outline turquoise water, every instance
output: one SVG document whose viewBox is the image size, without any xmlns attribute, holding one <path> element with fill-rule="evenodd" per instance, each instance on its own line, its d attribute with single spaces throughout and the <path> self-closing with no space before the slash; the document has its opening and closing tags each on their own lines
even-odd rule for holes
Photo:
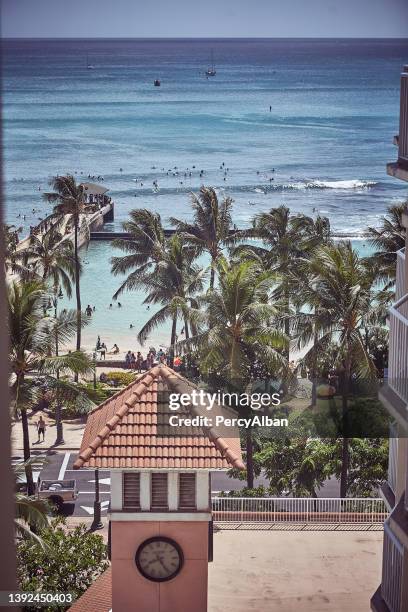
<svg viewBox="0 0 408 612">
<path fill-rule="evenodd" d="M 4 41 L 3 92 L 6 220 L 26 230 L 49 210 L 41 198 L 51 175 L 73 172 L 79 180 L 100 175 L 115 201 L 115 220 L 107 229 L 118 229 L 132 208 L 143 207 L 160 212 L 165 226 L 169 216 L 190 218 L 189 194 L 203 183 L 215 186 L 220 196 L 229 195 L 234 199 L 234 223 L 246 227 L 254 214 L 285 202 L 294 212 L 328 215 L 334 230 L 357 235 L 369 224 L 376 225 L 389 204 L 403 201 L 407 196 L 406 185 L 385 175 L 385 164 L 397 157 L 391 139 L 398 130 L 400 69 L 408 57 L 408 42 L 399 40 L 318 40 L 281 40 L 29 41 Z M 132 339 L 149 314 L 141 304 L 144 295 L 123 296 L 123 309 L 108 309 L 118 280 L 110 278 L 110 245 L 94 243 L 84 257 L 87 262 L 82 282 L 84 307 L 88 302 L 97 308 L 91 325 L 84 334 L 87 345 L 94 345 L 98 332 L 110 347 L 117 341 L 121 349 L 135 348 Z M 204 74 L 213 48 L 218 76 L 206 80 Z M 168 341 L 166 331 L 154 333 L 155 343 Z M 161 78 L 161 88 L 153 87 L 154 78 Z M 95 69 L 86 68 L 86 55 Z"/>
<path fill-rule="evenodd" d="M 137 350 L 141 348 L 137 341 L 137 333 L 141 327 L 155 311 L 155 307 L 151 306 L 149 311 L 143 303 L 145 295 L 142 290 L 124 294 L 119 298 L 122 308 L 118 307 L 117 302 L 113 302 L 112 295 L 120 284 L 120 276 L 109 280 L 110 258 L 117 253 L 113 251 L 109 243 L 97 241 L 91 243 L 87 252 L 82 253 L 84 272 L 81 280 L 82 292 L 82 303 L 84 308 L 89 304 L 96 307 L 89 324 L 83 331 L 83 344 L 90 351 L 95 346 L 98 333 L 107 345 L 109 350 L 117 343 L 122 353 L 128 350 Z M 151 346 L 169 346 L 171 322 L 156 331 L 141 350 L 145 352 Z M 372 252 L 366 241 L 356 239 L 352 244 L 361 256 L 367 256 Z M 59 307 L 73 307 L 73 303 L 63 298 Z M 179 335 L 184 324 L 180 321 L 178 328 Z M 200 262 L 204 267 L 207 261 L 204 256 Z M 133 329 L 129 329 L 131 324 L 135 325 Z M 100 273 L 102 268 L 107 273 Z"/>
</svg>

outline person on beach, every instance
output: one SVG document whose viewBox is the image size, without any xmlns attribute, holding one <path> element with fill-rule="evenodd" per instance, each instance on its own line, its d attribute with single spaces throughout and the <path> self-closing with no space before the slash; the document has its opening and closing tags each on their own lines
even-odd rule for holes
<svg viewBox="0 0 408 612">
<path fill-rule="evenodd" d="M 131 367 L 131 352 L 129 349 L 125 356 L 125 361 L 126 369 L 130 369 Z"/>
<path fill-rule="evenodd" d="M 41 415 L 36 425 L 37 426 L 38 438 L 38 443 L 41 442 L 40 438 L 42 434 L 42 440 L 44 443 L 45 439 L 45 436 L 46 424 L 42 416 L 43 415 Z"/>
<path fill-rule="evenodd" d="M 111 351 L 111 353 L 116 355 L 117 354 L 121 351 L 120 350 L 117 344 L 115 343 L 112 348 Z"/>
<path fill-rule="evenodd" d="M 130 359 L 130 366 L 132 370 L 135 370 L 136 368 L 136 357 L 134 353 L 132 351 Z"/>
<path fill-rule="evenodd" d="M 101 359 L 105 360 L 106 358 L 106 354 L 107 348 L 105 343 L 102 343 L 100 349 L 100 351 Z"/>
<path fill-rule="evenodd" d="M 140 373 L 142 372 L 142 368 L 143 358 L 140 352 L 138 350 L 137 355 L 136 362 L 137 372 Z"/>
<path fill-rule="evenodd" d="M 92 311 L 93 313 L 91 306 L 88 304 L 85 312 L 88 317 L 92 316 Z"/>
<path fill-rule="evenodd" d="M 96 350 L 99 351 L 101 347 L 101 342 L 100 335 L 98 335 L 96 345 Z"/>
</svg>

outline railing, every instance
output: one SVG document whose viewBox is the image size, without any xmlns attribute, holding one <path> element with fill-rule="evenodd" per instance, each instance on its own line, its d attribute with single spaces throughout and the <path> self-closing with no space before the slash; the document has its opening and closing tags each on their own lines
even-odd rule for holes
<svg viewBox="0 0 408 612">
<path fill-rule="evenodd" d="M 391 388 L 404 402 L 408 402 L 408 294 L 406 294 L 395 303 L 389 310 L 389 354 L 388 383 Z"/>
<path fill-rule="evenodd" d="M 396 301 L 400 300 L 406 292 L 405 289 L 405 249 L 400 249 L 397 253 L 396 275 L 395 296 Z"/>
<path fill-rule="evenodd" d="M 404 69 L 401 78 L 400 105 L 400 114 L 399 137 L 398 141 L 399 147 L 399 154 L 398 152 L 399 163 L 408 164 L 408 66 L 404 66 Z"/>
<path fill-rule="evenodd" d="M 388 513 L 384 501 L 376 498 L 268 498 L 252 498 L 212 497 L 212 504 L 213 521 L 217 523 L 304 523 L 369 524 L 382 523 L 386 520 Z"/>
<path fill-rule="evenodd" d="M 388 465 L 388 479 L 387 477 L 388 484 L 394 494 L 396 494 L 397 470 L 398 448 L 398 439 L 396 436 L 397 431 L 395 425 L 391 424 L 390 427 L 389 450 Z"/>
<path fill-rule="evenodd" d="M 387 522 L 384 526 L 383 557 L 383 564 L 381 590 L 381 594 L 383 599 L 387 605 L 390 612 L 401 612 L 401 606 L 402 571 L 403 567 L 403 547 L 391 530 Z"/>
</svg>

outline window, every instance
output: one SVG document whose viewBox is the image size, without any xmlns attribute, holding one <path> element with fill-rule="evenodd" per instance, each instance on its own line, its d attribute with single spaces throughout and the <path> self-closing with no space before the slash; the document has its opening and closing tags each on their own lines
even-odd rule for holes
<svg viewBox="0 0 408 612">
<path fill-rule="evenodd" d="M 152 473 L 151 480 L 151 509 L 156 511 L 167 510 L 168 508 L 168 482 L 167 473 Z"/>
<path fill-rule="evenodd" d="M 132 472 L 123 472 L 123 510 L 140 510 L 140 474 Z"/>
<path fill-rule="evenodd" d="M 196 473 L 179 473 L 179 509 L 196 509 Z"/>
</svg>

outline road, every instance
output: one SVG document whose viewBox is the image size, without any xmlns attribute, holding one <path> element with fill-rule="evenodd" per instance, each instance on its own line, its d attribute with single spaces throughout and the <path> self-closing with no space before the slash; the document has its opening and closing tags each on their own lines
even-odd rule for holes
<svg viewBox="0 0 408 612">
<path fill-rule="evenodd" d="M 36 465 L 32 466 L 35 475 L 40 475 L 42 480 L 56 479 L 60 480 L 67 479 L 75 479 L 78 492 L 78 498 L 75 503 L 64 505 L 64 514 L 68 516 L 88 517 L 93 515 L 93 507 L 95 492 L 95 475 L 94 470 L 83 469 L 74 471 L 73 466 L 77 454 L 73 452 L 54 452 L 46 457 L 47 461 L 44 467 L 36 469 Z M 212 490 L 213 494 L 225 490 L 239 490 L 245 486 L 245 482 L 237 479 L 232 479 L 224 472 L 212 472 L 211 479 Z M 99 470 L 100 494 L 102 509 L 102 516 L 106 516 L 110 498 L 110 472 L 106 470 Z M 332 479 L 326 482 L 318 497 L 337 497 L 339 493 L 338 481 Z M 256 479 L 255 486 L 263 485 L 267 486 L 268 482 L 264 476 Z M 15 455 L 13 462 L 19 461 L 20 457 Z M 40 455 L 40 451 L 35 454 Z"/>
</svg>

